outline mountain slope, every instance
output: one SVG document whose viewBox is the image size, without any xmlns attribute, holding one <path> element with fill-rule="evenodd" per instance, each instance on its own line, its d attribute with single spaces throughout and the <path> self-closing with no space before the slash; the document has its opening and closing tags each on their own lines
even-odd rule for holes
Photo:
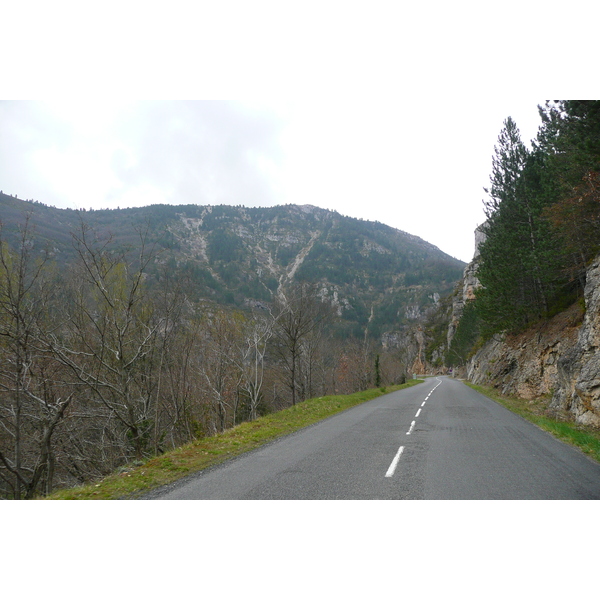
<svg viewBox="0 0 600 600">
<path fill-rule="evenodd" d="M 68 263 L 74 256 L 71 234 L 77 232 L 83 222 L 101 237 L 111 236 L 116 245 L 134 247 L 140 243 L 140 232 L 147 231 L 148 239 L 161 250 L 153 268 L 161 266 L 190 279 L 193 298 L 241 307 L 270 302 L 279 288 L 297 282 L 308 282 L 316 284 L 322 297 L 330 299 L 337 307 L 341 319 L 339 333 L 379 337 L 386 331 L 397 330 L 420 319 L 438 303 L 440 297 L 450 292 L 466 266 L 420 238 L 379 223 L 345 217 L 334 212 L 310 206 L 289 205 L 266 208 L 249 208 L 238 206 L 156 205 L 139 208 L 85 211 L 58 209 L 0 194 L 0 204 L 3 235 L 9 242 L 15 242 L 19 224 L 30 214 L 30 223 L 35 229 L 35 243 L 38 248 L 48 247 L 59 263 Z"/>
</svg>

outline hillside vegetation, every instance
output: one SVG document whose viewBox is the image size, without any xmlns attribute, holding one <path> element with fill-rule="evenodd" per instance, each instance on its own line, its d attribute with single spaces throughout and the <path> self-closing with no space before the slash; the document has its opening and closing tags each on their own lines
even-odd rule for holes
<svg viewBox="0 0 600 600">
<path fill-rule="evenodd" d="M 269 208 L 248 208 L 240 206 L 155 205 L 141 208 L 81 211 L 48 207 L 38 202 L 20 200 L 0 193 L 0 205 L 4 239 L 14 248 L 20 244 L 19 231 L 28 215 L 31 243 L 40 251 L 49 250 L 50 257 L 62 265 L 70 265 L 78 258 L 73 236 L 78 235 L 83 223 L 100 241 L 109 242 L 111 249 L 138 252 L 142 237 L 147 247 L 153 246 L 158 256 L 147 265 L 146 274 L 152 284 L 159 280 L 161 267 L 178 280 L 189 282 L 186 292 L 194 301 L 207 300 L 232 307 L 243 307 L 270 302 L 279 288 L 291 282 L 318 283 L 321 293 L 335 300 L 341 319 L 342 334 L 363 337 L 366 329 L 371 337 L 378 338 L 383 332 L 409 324 L 412 315 L 419 315 L 434 307 L 439 297 L 449 293 L 461 274 L 465 264 L 419 238 L 380 223 L 345 217 L 335 212 L 308 206 L 281 206 Z"/>
<path fill-rule="evenodd" d="M 11 498 L 28 498 L 96 480 L 133 461 L 144 461 L 197 439 L 221 433 L 236 425 L 302 402 L 311 397 L 349 393 L 404 382 L 420 350 L 411 332 L 453 287 L 464 265 L 423 240 L 378 223 L 361 221 L 309 206 L 251 209 L 240 207 L 161 206 L 111 211 L 65 211 L 0 194 L 2 217 L 0 256 L 0 495 Z"/>
</svg>

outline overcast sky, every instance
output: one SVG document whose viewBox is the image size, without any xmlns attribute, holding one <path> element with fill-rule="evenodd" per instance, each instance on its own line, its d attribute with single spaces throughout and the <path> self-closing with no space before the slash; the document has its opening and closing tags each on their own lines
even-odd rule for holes
<svg viewBox="0 0 600 600">
<path fill-rule="evenodd" d="M 112 208 L 156 204 L 241 204 L 247 206 L 270 206 L 278 204 L 311 204 L 350 216 L 375 220 L 420 236 L 455 257 L 468 261 L 473 252 L 473 230 L 483 220 L 482 200 L 489 177 L 493 148 L 504 119 L 510 114 L 521 126 L 525 142 L 535 135 L 539 121 L 536 99 L 485 102 L 425 98 L 399 102 L 395 99 L 303 100 L 295 102 L 158 101 L 98 102 L 84 100 L 47 102 L 7 101 L 0 103 L 0 189 L 23 199 L 32 199 L 62 208 Z"/>
<path fill-rule="evenodd" d="M 488 185 L 495 142 L 508 115 L 514 118 L 526 143 L 535 137 L 540 122 L 537 105 L 566 91 L 580 93 L 585 61 L 569 62 L 562 52 L 549 59 L 546 36 L 568 25 L 571 16 L 552 12 L 553 2 L 510 2 L 482 9 L 479 4 L 432 2 L 421 8 L 386 2 L 346 4 L 309 1 L 294 9 L 271 2 L 244 3 L 226 2 L 209 9 L 174 0 L 168 13 L 145 3 L 108 1 L 101 13 L 68 1 L 52 5 L 25 2 L 8 8 L 8 19 L 21 27 L 5 27 L 2 42 L 6 69 L 0 85 L 0 165 L 0 190 L 63 208 L 112 208 L 160 203 L 265 206 L 290 203 L 317 205 L 349 216 L 378 221 L 419 236 L 453 256 L 469 262 L 474 251 L 474 228 L 483 221 L 483 188 Z M 578 21 L 577 44 L 585 44 L 588 23 Z M 566 88 L 557 85 L 558 75 L 568 80 Z M 539 5 L 551 16 L 540 17 Z"/>
</svg>

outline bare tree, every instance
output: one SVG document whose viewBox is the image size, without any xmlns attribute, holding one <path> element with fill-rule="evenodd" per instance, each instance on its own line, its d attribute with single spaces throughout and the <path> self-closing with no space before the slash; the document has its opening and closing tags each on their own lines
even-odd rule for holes
<svg viewBox="0 0 600 600">
<path fill-rule="evenodd" d="M 156 308 L 162 319 L 162 324 L 157 336 L 158 365 L 155 370 L 156 378 L 156 397 L 154 419 L 154 454 L 163 452 L 163 442 L 167 441 L 171 447 L 189 441 L 193 436 L 189 411 L 190 389 L 188 373 L 191 344 L 194 332 L 189 320 L 184 319 L 189 310 L 189 303 L 184 290 L 184 283 L 181 278 L 174 278 L 172 272 L 164 268 L 159 275 L 159 285 L 155 295 Z"/>
<path fill-rule="evenodd" d="M 163 355 L 160 395 L 160 407 L 162 418 L 164 419 L 163 432 L 168 437 L 171 448 L 187 442 L 198 435 L 202 435 L 205 431 L 204 407 L 201 401 L 203 395 L 204 383 L 200 375 L 201 354 L 200 356 L 202 322 L 188 315 L 178 325 Z"/>
<path fill-rule="evenodd" d="M 33 245 L 28 217 L 21 231 L 18 250 L 13 253 L 4 242 L 0 241 L 0 477 L 12 490 L 13 497 L 17 499 L 33 497 L 41 486 L 46 493 L 52 489 L 54 470 L 54 456 L 52 437 L 73 397 L 56 379 L 56 365 L 41 343 L 44 328 L 49 324 L 49 307 L 52 288 L 49 278 L 49 266 L 47 252 L 35 259 L 32 251 Z"/>
<path fill-rule="evenodd" d="M 240 376 L 239 369 L 236 369 L 236 355 L 241 342 L 241 331 L 239 319 L 223 310 L 215 310 L 206 320 L 198 354 L 201 360 L 199 370 L 207 387 L 210 398 L 209 403 L 214 414 L 213 431 L 223 431 L 230 423 L 235 424 L 238 405 L 238 398 L 237 393 Z"/>
<path fill-rule="evenodd" d="M 262 389 L 264 380 L 265 358 L 268 342 L 273 334 L 273 319 L 270 313 L 269 316 L 262 317 L 256 316 L 244 324 L 244 343 L 240 348 L 239 360 L 240 386 L 247 398 L 248 404 L 248 417 L 251 421 L 257 418 L 259 405 L 262 397 Z"/>
<path fill-rule="evenodd" d="M 336 392 L 341 393 L 353 393 L 357 391 L 364 390 L 370 386 L 372 378 L 372 356 L 369 345 L 367 341 L 361 341 L 353 338 L 346 341 L 340 349 L 335 372 L 336 388 Z"/>
<path fill-rule="evenodd" d="M 145 284 L 145 271 L 154 256 L 152 249 L 148 249 L 146 233 L 140 232 L 140 248 L 135 261 L 128 258 L 125 251 L 118 251 L 111 246 L 111 240 L 100 241 L 94 238 L 89 227 L 82 223 L 80 234 L 73 236 L 79 259 L 73 277 L 68 307 L 68 315 L 61 330 L 57 330 L 50 338 L 51 349 L 59 359 L 124 429 L 124 446 L 131 444 L 136 459 L 141 459 L 146 452 L 152 430 L 157 380 L 157 336 L 164 324 L 163 319 L 155 311 Z"/>
<path fill-rule="evenodd" d="M 330 319 L 333 313 L 331 305 L 320 300 L 315 286 L 303 283 L 296 285 L 287 291 L 281 290 L 275 302 L 275 329 L 276 337 L 275 352 L 283 367 L 283 377 L 285 384 L 291 392 L 292 405 L 295 405 L 298 399 L 305 399 L 306 389 L 301 385 L 302 377 L 302 357 L 307 358 L 306 343 L 309 335 L 322 326 Z"/>
</svg>

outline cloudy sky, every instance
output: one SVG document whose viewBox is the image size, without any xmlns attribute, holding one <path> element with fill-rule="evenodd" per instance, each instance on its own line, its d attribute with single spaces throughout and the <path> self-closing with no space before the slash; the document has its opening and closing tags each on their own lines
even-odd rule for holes
<svg viewBox="0 0 600 600">
<path fill-rule="evenodd" d="M 7 9 L 13 25 L 1 41 L 5 57 L 12 49 L 0 90 L 0 190 L 62 208 L 112 208 L 160 203 L 235 204 L 263 206 L 292 203 L 317 205 L 354 217 L 375 220 L 422 237 L 451 255 L 469 262 L 474 250 L 473 229 L 483 221 L 483 188 L 488 184 L 494 145 L 507 116 L 515 118 L 526 144 L 535 136 L 540 122 L 537 105 L 566 91 L 580 92 L 575 66 L 585 69 L 585 61 L 570 63 L 562 53 L 549 58 L 543 37 L 569 23 L 569 17 L 551 10 L 554 3 L 505 2 L 501 8 L 472 9 L 471 2 L 434 2 L 420 8 L 387 2 L 345 4 L 309 1 L 295 8 L 272 2 L 224 2 L 216 9 L 174 0 L 168 13 L 140 2 L 107 2 L 102 12 L 64 1 L 52 6 L 30 1 Z M 567 78 L 567 87 L 557 86 L 558 74 Z M 589 26 L 578 22 L 580 34 Z"/>
<path fill-rule="evenodd" d="M 483 220 L 482 200 L 489 176 L 493 147 L 504 120 L 509 114 L 521 124 L 524 140 L 534 136 L 539 122 L 536 99 L 487 102 L 435 99 L 392 99 L 350 98 L 268 102 L 186 101 L 117 101 L 63 100 L 51 102 L 7 101 L 0 103 L 0 189 L 23 199 L 33 199 L 62 208 L 110 208 L 156 204 L 240 204 L 248 206 L 271 206 L 277 204 L 312 204 L 350 216 L 379 221 L 419 236 L 466 262 L 473 252 L 473 229 Z"/>
</svg>

